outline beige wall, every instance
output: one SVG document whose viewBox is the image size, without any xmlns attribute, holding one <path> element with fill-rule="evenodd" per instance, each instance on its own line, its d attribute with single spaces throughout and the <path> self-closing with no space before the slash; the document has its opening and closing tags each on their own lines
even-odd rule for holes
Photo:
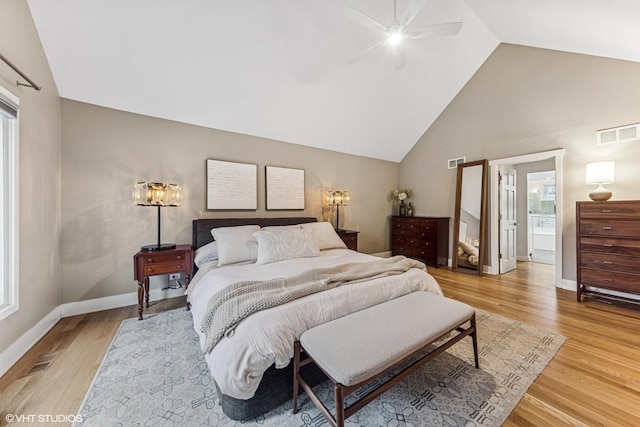
<svg viewBox="0 0 640 427">
<path fill-rule="evenodd" d="M 640 122 L 640 63 L 636 63 L 554 51 L 502 44 L 495 51 L 401 162 L 399 181 L 401 187 L 412 188 L 417 214 L 453 216 L 456 173 L 447 169 L 447 159 L 466 156 L 467 161 L 482 159 L 498 159 L 561 148 L 566 150 L 564 161 L 563 278 L 575 281 L 575 201 L 588 199 L 589 188 L 584 183 L 585 164 L 592 161 L 616 160 L 616 182 L 608 186 L 614 193 L 614 199 L 639 199 L 640 195 L 637 185 L 639 177 L 640 143 L 623 143 L 600 147 L 596 145 L 596 130 Z"/>
<path fill-rule="evenodd" d="M 397 184 L 399 164 L 210 129 L 118 111 L 63 99 L 63 170 L 62 241 L 61 248 L 63 284 L 63 303 L 134 292 L 132 257 L 142 245 L 156 243 L 156 208 L 133 207 L 131 196 L 133 184 L 141 180 L 174 181 L 182 186 L 185 195 L 182 207 L 162 209 L 162 240 L 166 242 L 191 243 L 191 220 L 203 217 L 299 216 L 306 215 L 323 219 L 322 189 L 348 189 L 351 193 L 351 205 L 340 212 L 340 227 L 359 230 L 359 250 L 370 253 L 385 251 L 389 248 L 389 216 L 392 208 L 388 196 Z M 205 162 L 207 158 L 258 164 L 258 211 L 205 211 Z M 265 165 L 305 169 L 305 211 L 265 211 L 264 170 Z M 326 213 L 326 219 L 334 220 L 334 213 Z M 152 281 L 151 287 L 159 287 L 162 283 Z"/>
<path fill-rule="evenodd" d="M 0 61 L 0 85 L 20 98 L 19 125 L 19 148 L 20 152 L 19 171 L 19 258 L 20 262 L 19 281 L 19 310 L 0 322 L 0 351 L 5 349 L 60 304 L 61 282 L 59 248 L 60 226 L 60 177 L 61 159 L 60 100 L 26 2 L 22 0 L 2 2 L 0 17 L 0 52 L 44 89 L 39 92 L 29 88 L 15 86 L 19 76 Z"/>
</svg>

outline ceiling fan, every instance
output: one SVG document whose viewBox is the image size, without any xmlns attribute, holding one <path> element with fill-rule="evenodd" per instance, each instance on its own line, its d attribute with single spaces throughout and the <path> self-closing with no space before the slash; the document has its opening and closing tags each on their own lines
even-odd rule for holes
<svg viewBox="0 0 640 427">
<path fill-rule="evenodd" d="M 355 21 L 366 27 L 381 33 L 385 36 L 384 40 L 371 46 L 356 57 L 349 61 L 349 63 L 355 63 L 364 56 L 382 46 L 388 46 L 392 48 L 396 70 L 403 69 L 406 65 L 403 51 L 399 48 L 404 39 L 420 39 L 432 37 L 449 36 L 458 34 L 462 26 L 462 22 L 453 22 L 431 25 L 413 29 L 408 27 L 424 6 L 427 0 L 410 0 L 407 6 L 399 18 L 398 15 L 397 0 L 394 0 L 393 20 L 390 24 L 385 25 L 372 18 L 366 14 L 352 7 L 347 7 L 345 11 L 346 15 Z"/>
</svg>

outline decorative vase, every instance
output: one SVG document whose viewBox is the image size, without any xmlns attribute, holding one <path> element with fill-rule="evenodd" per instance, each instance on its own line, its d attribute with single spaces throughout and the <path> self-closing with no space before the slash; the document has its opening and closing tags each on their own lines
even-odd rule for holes
<svg viewBox="0 0 640 427">
<path fill-rule="evenodd" d="M 408 215 L 406 216 L 412 217 L 413 215 L 413 208 L 411 202 L 409 202 L 406 213 Z"/>
<path fill-rule="evenodd" d="M 407 212 L 406 207 L 403 200 L 401 200 L 399 208 L 399 216 L 403 216 L 403 217 L 407 215 Z"/>
</svg>

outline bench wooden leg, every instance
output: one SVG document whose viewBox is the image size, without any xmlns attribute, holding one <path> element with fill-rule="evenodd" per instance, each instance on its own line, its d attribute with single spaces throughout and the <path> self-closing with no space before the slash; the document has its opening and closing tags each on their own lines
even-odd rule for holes
<svg viewBox="0 0 640 427">
<path fill-rule="evenodd" d="M 475 361 L 475 365 L 476 369 L 480 369 L 479 362 L 478 348 L 477 337 L 476 318 L 475 313 L 474 313 L 470 321 L 473 332 L 470 334 L 472 338 L 474 355 Z"/>
<path fill-rule="evenodd" d="M 334 386 L 335 405 L 336 409 L 336 415 L 335 419 L 336 427 L 343 427 L 345 420 L 344 395 L 344 390 L 342 384 L 336 383 Z"/>
<path fill-rule="evenodd" d="M 293 387 L 293 399 L 292 404 L 293 414 L 296 414 L 298 410 L 297 400 L 298 396 L 298 378 L 300 366 L 300 359 L 301 345 L 297 340 L 294 344 L 294 364 Z"/>
</svg>

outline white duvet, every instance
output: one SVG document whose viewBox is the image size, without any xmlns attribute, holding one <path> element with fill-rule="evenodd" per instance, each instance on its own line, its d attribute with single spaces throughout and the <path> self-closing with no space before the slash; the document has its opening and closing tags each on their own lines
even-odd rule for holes
<svg viewBox="0 0 640 427">
<path fill-rule="evenodd" d="M 303 332 L 315 326 L 414 291 L 427 291 L 442 295 L 440 287 L 434 278 L 424 270 L 412 269 L 405 273 L 360 283 L 344 285 L 337 288 L 308 296 L 283 305 L 252 314 L 240 323 L 231 337 L 224 337 L 205 358 L 211 373 L 223 394 L 240 399 L 250 399 L 255 393 L 264 373 L 274 362 L 277 368 L 285 367 L 293 356 L 293 344 Z M 354 262 L 364 262 L 371 260 L 372 256 L 345 249 L 321 251 L 320 257 L 294 259 L 265 264 L 229 265 L 217 268 L 202 266 L 189 286 L 189 298 L 195 329 L 199 336 L 201 345 L 206 337 L 200 331 L 200 325 L 210 297 L 224 287 L 242 280 L 264 280 L 294 275 L 310 269 Z"/>
</svg>

